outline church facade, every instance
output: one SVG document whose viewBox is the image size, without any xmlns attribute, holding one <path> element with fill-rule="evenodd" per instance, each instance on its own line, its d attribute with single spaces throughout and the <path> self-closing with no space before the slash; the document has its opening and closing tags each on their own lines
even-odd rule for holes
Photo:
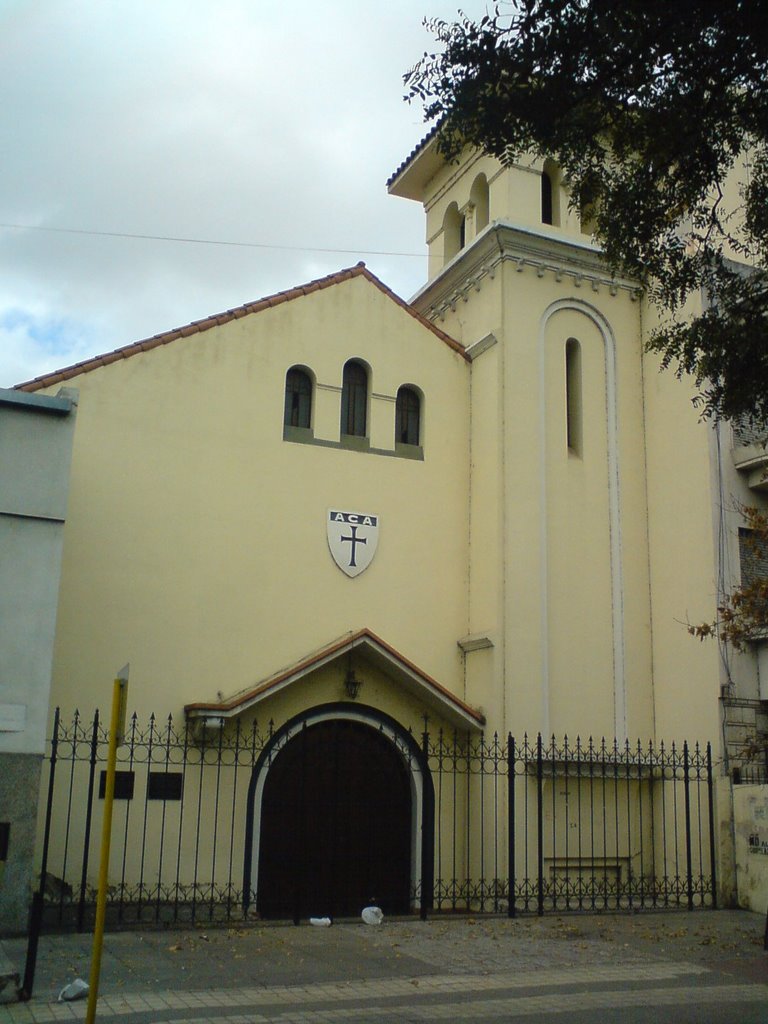
<svg viewBox="0 0 768 1024">
<path fill-rule="evenodd" d="M 444 793 L 429 774 L 427 732 L 470 746 L 489 737 L 567 737 L 582 750 L 642 741 L 712 745 L 716 778 L 709 816 L 728 817 L 727 734 L 723 696 L 759 708 L 768 691 L 758 650 L 727 660 L 715 644 L 692 641 L 685 624 L 712 619 L 719 595 L 740 579 L 738 502 L 765 505 L 759 446 L 699 420 L 687 385 L 664 373 L 643 347 L 657 314 L 634 282 L 610 276 L 584 222 L 571 210 L 556 165 L 532 161 L 506 167 L 474 151 L 447 165 L 429 136 L 389 179 L 392 194 L 425 205 L 430 280 L 407 304 L 361 265 L 22 384 L 21 390 L 55 394 L 63 384 L 79 393 L 51 697 L 63 716 L 104 708 L 117 665 L 130 661 L 130 706 L 140 720 L 172 718 L 204 755 L 257 727 L 267 734 L 238 789 L 227 789 L 237 897 L 269 917 L 309 911 L 306 900 L 278 896 L 296 873 L 296 850 L 352 820 L 379 850 L 378 863 L 406 865 L 393 879 L 363 879 L 330 910 L 350 910 L 365 892 L 399 911 L 427 905 L 447 820 L 468 862 L 475 836 L 506 829 L 521 807 L 507 801 L 493 823 L 478 814 L 471 791 Z M 640 767 L 626 768 L 626 818 L 641 814 L 633 835 L 596 842 L 594 821 L 578 854 L 560 850 L 554 832 L 546 857 L 553 872 L 576 871 L 578 894 L 591 872 L 633 875 L 640 830 L 649 849 L 659 842 Z M 552 804 L 582 797 L 582 757 L 562 788 L 560 754 L 552 753 L 549 774 L 538 765 L 539 795 L 549 785 Z M 329 884 L 338 891 L 355 872 L 336 842 Z M 194 860 L 217 847 L 198 808 Z M 720 879 L 728 887 L 728 847 L 712 821 Z M 345 800 L 326 809 L 324 793 L 344 778 Z M 509 904 L 509 857 L 486 873 L 504 877 Z M 285 828 L 285 807 L 302 808 L 298 827 Z M 388 810 L 355 818 L 361 804 Z M 533 756 L 520 771 L 536 782 Z M 451 814 L 435 823 L 436 801 Z"/>
</svg>

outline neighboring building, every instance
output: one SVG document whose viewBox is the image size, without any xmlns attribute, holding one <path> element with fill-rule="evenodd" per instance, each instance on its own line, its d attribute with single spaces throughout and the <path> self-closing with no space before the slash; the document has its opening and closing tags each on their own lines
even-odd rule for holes
<svg viewBox="0 0 768 1024">
<path fill-rule="evenodd" d="M 395 863 L 388 901 L 397 910 L 449 897 L 451 884 L 467 903 L 509 900 L 508 855 L 497 840 L 515 814 L 532 842 L 528 803 L 477 803 L 472 775 L 486 778 L 488 749 L 499 777 L 498 745 L 514 734 L 523 784 L 539 782 L 539 814 L 581 816 L 585 766 L 602 765 L 602 800 L 617 803 L 611 828 L 579 830 L 579 844 L 551 828 L 538 873 L 581 897 L 662 891 L 660 865 L 635 891 L 644 844 L 656 851 L 668 819 L 677 833 L 679 807 L 664 808 L 664 772 L 639 759 L 621 768 L 627 809 L 618 811 L 619 761 L 599 752 L 601 739 L 712 743 L 721 758 L 721 694 L 759 703 L 756 658 L 726 662 L 715 643 L 697 644 L 684 624 L 712 619 L 719 594 L 738 579 L 738 515 L 729 497 L 766 503 L 730 455 L 730 428 L 700 423 L 688 389 L 643 350 L 655 313 L 632 281 L 612 278 L 568 203 L 555 164 L 505 167 L 478 153 L 446 166 L 430 136 L 390 180 L 390 192 L 425 204 L 431 278 L 408 306 L 362 265 L 20 385 L 25 392 L 45 392 L 71 381 L 80 391 L 52 697 L 66 715 L 102 708 L 112 674 L 128 659 L 147 785 L 137 788 L 133 749 L 123 769 L 124 834 L 140 826 L 141 867 L 125 851 L 112 867 L 122 893 L 133 887 L 140 901 L 178 899 L 180 876 L 197 899 L 202 860 L 211 861 L 206 900 L 221 890 L 266 914 L 305 913 L 325 885 L 348 894 L 336 902 L 349 910 L 368 885 L 355 876 L 359 835 L 369 836 L 377 871 Z M 553 750 L 546 769 L 523 735 L 568 736 L 577 761 Z M 163 882 L 168 847 L 178 844 L 175 881 Z M 169 810 L 183 793 L 196 793 L 195 813 Z M 329 842 L 322 866 L 307 867 L 307 851 Z M 717 817 L 727 815 L 728 779 L 721 778 Z M 172 812 L 178 839 L 159 840 Z M 346 804 L 323 801 L 342 781 Z M 232 808 L 223 836 L 218 831 L 220 804 Z M 182 854 L 182 829 L 193 829 L 192 853 Z M 240 743 L 260 728 L 250 761 Z M 466 790 L 457 789 L 455 769 L 464 757 Z M 222 790 L 213 763 L 235 774 Z M 695 856 L 709 858 L 706 838 Z"/>
<path fill-rule="evenodd" d="M 41 769 L 49 720 L 50 687 L 63 535 L 75 417 L 76 393 L 65 388 L 54 397 L 0 389 L 0 638 L 0 934 L 25 931 L 31 891 Z"/>
</svg>

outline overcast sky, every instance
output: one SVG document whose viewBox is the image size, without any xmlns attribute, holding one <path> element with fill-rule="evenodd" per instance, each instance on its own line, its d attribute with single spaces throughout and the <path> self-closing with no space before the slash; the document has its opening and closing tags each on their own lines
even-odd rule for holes
<svg viewBox="0 0 768 1024">
<path fill-rule="evenodd" d="M 365 260 L 369 268 L 406 299 L 423 283 L 426 270 L 423 211 L 418 204 L 386 195 L 385 180 L 426 132 L 420 108 L 403 103 L 402 75 L 434 42 L 421 23 L 424 15 L 453 19 L 459 6 L 474 18 L 486 9 L 482 0 L 290 0 L 0 0 L 0 388 Z M 250 243 L 246 246 L 198 244 L 44 230 L 49 228 Z"/>
</svg>

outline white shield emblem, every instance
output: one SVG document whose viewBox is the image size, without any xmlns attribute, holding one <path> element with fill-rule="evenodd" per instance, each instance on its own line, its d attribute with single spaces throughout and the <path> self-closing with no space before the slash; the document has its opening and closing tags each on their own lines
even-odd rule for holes
<svg viewBox="0 0 768 1024">
<path fill-rule="evenodd" d="M 379 515 L 333 510 L 328 510 L 327 535 L 330 552 L 334 560 L 340 569 L 350 577 L 355 577 L 364 571 L 370 564 L 376 551 L 378 541 L 379 523 Z"/>
</svg>

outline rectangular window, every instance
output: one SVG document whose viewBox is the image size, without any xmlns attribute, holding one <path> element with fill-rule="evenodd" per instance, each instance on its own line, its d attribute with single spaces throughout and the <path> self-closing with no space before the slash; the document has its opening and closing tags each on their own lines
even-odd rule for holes
<svg viewBox="0 0 768 1024">
<path fill-rule="evenodd" d="M 126 770 L 119 770 L 115 772 L 115 778 L 114 799 L 129 800 L 133 799 L 135 772 Z M 105 799 L 106 781 L 106 771 L 101 771 L 99 785 L 99 799 Z"/>
<path fill-rule="evenodd" d="M 149 772 L 147 791 L 147 800 L 181 800 L 183 783 L 183 776 L 181 772 Z"/>
<path fill-rule="evenodd" d="M 8 858 L 8 853 L 10 830 L 10 822 L 0 822 L 0 861 L 6 861 Z"/>
<path fill-rule="evenodd" d="M 739 528 L 739 545 L 741 576 L 741 587 L 747 587 L 768 581 L 768 544 L 757 531 L 747 528 Z"/>
</svg>

